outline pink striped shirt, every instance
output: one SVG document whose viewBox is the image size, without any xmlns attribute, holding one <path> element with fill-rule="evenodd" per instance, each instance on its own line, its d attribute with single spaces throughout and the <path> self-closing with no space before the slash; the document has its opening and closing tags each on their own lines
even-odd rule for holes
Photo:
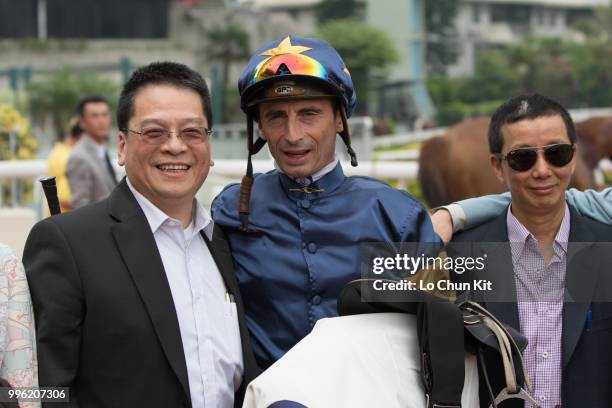
<svg viewBox="0 0 612 408">
<path fill-rule="evenodd" d="M 507 214 L 508 237 L 511 244 L 511 248 L 517 294 L 519 318 L 521 332 L 528 338 L 528 344 L 524 356 L 527 372 L 534 388 L 532 395 L 540 404 L 542 408 L 561 407 L 562 355 L 562 323 L 566 265 L 566 257 L 570 226 L 570 212 L 566 203 L 564 216 L 553 243 L 553 256 L 547 266 L 539 250 L 538 241 L 514 216 L 509 208 Z M 525 404 L 526 408 L 531 408 L 531 404 Z"/>
</svg>

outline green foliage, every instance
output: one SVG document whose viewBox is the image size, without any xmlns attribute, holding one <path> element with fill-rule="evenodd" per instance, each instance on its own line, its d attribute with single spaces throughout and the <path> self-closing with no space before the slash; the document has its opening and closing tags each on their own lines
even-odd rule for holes
<svg viewBox="0 0 612 408">
<path fill-rule="evenodd" d="M 222 123 L 227 121 L 232 115 L 233 110 L 236 105 L 235 98 L 236 91 L 234 86 L 229 84 L 229 75 L 232 63 L 246 59 L 250 56 L 249 43 L 249 34 L 239 26 L 235 24 L 231 24 L 227 26 L 221 25 L 207 32 L 207 43 L 206 54 L 208 59 L 219 62 L 221 66 L 221 84 L 220 89 L 224 90 L 221 99 L 221 117 L 214 119 Z"/>
<path fill-rule="evenodd" d="M 528 38 L 523 41 L 505 48 L 482 51 L 477 58 L 474 76 L 467 78 L 451 80 L 444 77 L 433 77 L 428 80 L 428 88 L 438 111 L 438 123 L 442 125 L 450 125 L 470 116 L 489 114 L 503 101 L 517 94 L 529 92 L 537 92 L 554 98 L 569 108 L 612 105 L 612 55 L 612 43 L 599 39 L 591 39 L 582 44 L 564 41 L 552 38 Z"/>
<path fill-rule="evenodd" d="M 345 63 L 351 74 L 360 102 L 357 107 L 359 113 L 367 111 L 367 103 L 369 92 L 381 84 L 390 65 L 398 62 L 399 58 L 398 54 L 393 43 L 386 33 L 354 19 L 345 19 L 343 20 L 331 21 L 320 26 L 315 36 L 329 42 L 342 56 Z"/>
<path fill-rule="evenodd" d="M 37 142 L 33 135 L 30 124 L 26 118 L 14 107 L 9 104 L 0 104 L 0 160 L 22 160 L 35 159 L 37 151 Z M 33 188 L 32 182 L 18 180 L 17 197 L 12 197 L 13 191 L 10 187 L 9 183 L 0 183 L 0 192 L 7 203 L 15 199 L 20 204 L 31 201 Z M 15 137 L 15 146 L 11 146 L 10 133 L 14 133 Z"/>
<path fill-rule="evenodd" d="M 348 18 L 356 17 L 358 4 L 356 0 L 324 0 L 316 6 L 316 13 L 318 22 L 321 24 L 331 20 L 338 20 Z"/>
<path fill-rule="evenodd" d="M 36 157 L 37 143 L 32 133 L 30 124 L 25 117 L 12 106 L 8 104 L 0 104 L 0 159 L 5 160 L 14 160 L 33 159 Z M 9 133 L 14 132 L 16 136 L 16 150 L 12 152 L 9 145 Z"/>
<path fill-rule="evenodd" d="M 408 180 L 406 186 L 405 190 L 410 194 L 420 203 L 425 207 L 427 207 L 427 205 L 423 195 L 422 192 L 420 185 L 417 179 L 413 178 Z"/>
<path fill-rule="evenodd" d="M 425 3 L 425 22 L 427 30 L 427 45 L 426 62 L 431 73 L 440 75 L 444 74 L 447 66 L 456 60 L 458 53 L 458 46 L 456 42 L 456 32 L 455 21 L 460 3 L 456 0 L 427 0 Z"/>
<path fill-rule="evenodd" d="M 612 41 L 612 0 L 609 7 L 599 7 L 596 12 L 594 17 L 580 19 L 574 23 L 573 28 L 585 34 L 589 39 L 607 42 Z"/>
<path fill-rule="evenodd" d="M 49 114 L 52 118 L 54 127 L 58 136 L 62 134 L 64 127 L 70 118 L 76 114 L 76 108 L 79 101 L 86 96 L 96 95 L 104 97 L 108 102 L 113 112 L 118 98 L 118 85 L 112 81 L 101 78 L 94 73 L 89 72 L 73 73 L 68 66 L 47 80 L 34 82 L 30 86 L 28 91 L 31 110 L 34 120 L 42 122 Z"/>
</svg>

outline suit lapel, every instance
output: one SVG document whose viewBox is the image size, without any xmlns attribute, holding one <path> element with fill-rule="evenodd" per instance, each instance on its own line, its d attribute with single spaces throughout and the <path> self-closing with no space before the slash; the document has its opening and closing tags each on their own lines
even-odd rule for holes
<svg viewBox="0 0 612 408">
<path fill-rule="evenodd" d="M 165 271 L 154 238 L 147 220 L 130 191 L 124 179 L 114 191 L 110 198 L 111 215 L 120 222 L 114 225 L 111 229 L 124 262 L 135 284 L 152 321 L 153 326 L 168 360 L 183 387 L 186 395 L 190 396 L 187 371 L 177 315 Z"/>
<path fill-rule="evenodd" d="M 494 220 L 484 235 L 482 243 L 480 245 L 480 253 L 475 256 L 486 256 L 486 264 L 488 267 L 478 273 L 478 279 L 489 279 L 492 283 L 493 291 L 486 293 L 484 299 L 487 309 L 493 313 L 498 319 L 520 331 L 520 326 L 518 308 L 516 301 L 516 286 L 514 276 L 514 271 L 508 237 L 506 218 L 507 211 L 503 211 L 501 215 Z"/>
<path fill-rule="evenodd" d="M 563 360 L 562 364 L 564 368 L 569 361 L 584 329 L 586 318 L 597 283 L 597 272 L 599 267 L 595 264 L 597 258 L 589 255 L 589 248 L 596 239 L 581 220 L 581 216 L 570 206 L 571 217 L 566 270 L 566 285 L 565 300 L 563 312 L 562 344 Z"/>
<path fill-rule="evenodd" d="M 201 234 L 205 241 L 221 274 L 223 280 L 229 293 L 235 296 L 239 292 L 233 268 L 233 261 L 229 249 L 227 241 L 224 238 L 221 229 L 215 224 L 213 231 L 213 235 L 212 240 L 209 240 L 202 230 Z"/>
</svg>

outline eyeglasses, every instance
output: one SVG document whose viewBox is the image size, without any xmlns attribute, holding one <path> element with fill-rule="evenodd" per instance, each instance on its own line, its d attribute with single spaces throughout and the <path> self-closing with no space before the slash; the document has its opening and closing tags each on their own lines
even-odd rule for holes
<svg viewBox="0 0 612 408">
<path fill-rule="evenodd" d="M 497 154 L 498 160 L 507 160 L 509 167 L 518 172 L 523 172 L 532 168 L 537 161 L 539 151 L 543 151 L 545 160 L 550 164 L 556 167 L 562 167 L 566 165 L 572 160 L 575 150 L 575 144 L 553 144 L 545 146 L 533 148 L 522 148 L 511 150 L 507 155 Z"/>
<path fill-rule="evenodd" d="M 131 132 L 140 135 L 144 142 L 155 145 L 161 145 L 170 139 L 172 133 L 177 133 L 177 136 L 187 145 L 191 146 L 200 144 L 206 142 L 213 131 L 205 127 L 199 127 L 195 126 L 181 129 L 177 132 L 172 131 L 168 129 L 159 127 L 149 128 L 144 128 L 138 131 L 127 128 L 121 130 L 125 132 Z"/>
<path fill-rule="evenodd" d="M 303 54 L 281 54 L 264 60 L 257 66 L 252 77 L 249 81 L 250 85 L 266 78 L 284 74 L 300 75 L 313 76 L 322 79 L 326 79 L 328 74 L 324 66 L 316 60 Z M 287 73 L 282 71 L 287 69 Z"/>
</svg>

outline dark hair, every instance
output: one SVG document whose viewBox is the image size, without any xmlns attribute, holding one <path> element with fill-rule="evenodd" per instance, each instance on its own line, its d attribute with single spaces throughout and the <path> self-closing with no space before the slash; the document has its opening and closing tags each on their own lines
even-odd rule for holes
<svg viewBox="0 0 612 408">
<path fill-rule="evenodd" d="M 491 119 L 488 132 L 489 147 L 491 153 L 501 153 L 503 145 L 503 136 L 501 132 L 503 125 L 510 123 L 515 123 L 524 120 L 529 120 L 547 116 L 554 116 L 559 115 L 563 119 L 567 133 L 571 143 L 574 143 L 576 139 L 576 132 L 574 123 L 568 111 L 559 103 L 550 98 L 536 93 L 516 96 L 503 103 L 494 113 Z"/>
<path fill-rule="evenodd" d="M 140 68 L 133 72 L 130 78 L 124 85 L 119 100 L 117 112 L 117 122 L 119 129 L 123 129 L 127 128 L 129 120 L 133 115 L 133 106 L 135 97 L 138 91 L 142 88 L 149 85 L 171 85 L 186 88 L 193 90 L 200 96 L 204 111 L 204 114 L 208 122 L 208 127 L 212 129 L 212 111 L 210 93 L 207 84 L 200 74 L 183 64 L 172 62 L 156 62 Z"/>
<path fill-rule="evenodd" d="M 80 100 L 77 105 L 77 112 L 80 117 L 83 117 L 85 110 L 86 105 L 90 103 L 104 103 L 108 105 L 108 104 L 107 100 L 100 96 L 89 96 Z"/>
</svg>

